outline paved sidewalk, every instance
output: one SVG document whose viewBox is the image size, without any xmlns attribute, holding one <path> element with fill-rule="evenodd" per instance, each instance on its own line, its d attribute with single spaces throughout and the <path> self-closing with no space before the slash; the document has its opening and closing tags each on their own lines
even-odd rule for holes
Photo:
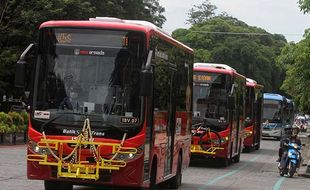
<svg viewBox="0 0 310 190">
<path fill-rule="evenodd" d="M 308 161 L 308 165 L 302 166 L 300 168 L 298 172 L 298 176 L 300 176 L 310 178 L 310 164 Z"/>
<path fill-rule="evenodd" d="M 300 133 L 299 136 L 301 140 L 303 145 L 302 152 L 303 161 L 302 165 L 299 170 L 298 175 L 304 177 L 310 178 L 310 134 L 307 130 L 307 133 Z"/>
</svg>

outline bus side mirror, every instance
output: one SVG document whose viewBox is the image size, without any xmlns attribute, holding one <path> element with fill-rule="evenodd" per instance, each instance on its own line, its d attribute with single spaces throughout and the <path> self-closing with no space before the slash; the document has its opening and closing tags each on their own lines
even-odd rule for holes
<svg viewBox="0 0 310 190">
<path fill-rule="evenodd" d="M 26 61 L 22 60 L 18 60 L 17 65 L 16 63 L 15 79 L 15 87 L 24 87 L 25 83 L 25 67 Z"/>
<path fill-rule="evenodd" d="M 141 72 L 140 79 L 140 96 L 150 96 L 152 95 L 153 85 L 153 74 L 151 66 L 151 61 L 153 52 L 154 51 L 150 50 L 148 55 L 147 60 L 145 67 L 145 69 Z"/>
<path fill-rule="evenodd" d="M 141 83 L 140 81 L 140 96 L 150 96 L 152 95 L 153 85 L 152 87 L 153 81 L 153 74 L 152 72 L 148 70 L 145 70 L 141 72 L 140 79 Z"/>
<path fill-rule="evenodd" d="M 229 110 L 234 110 L 235 108 L 235 103 L 234 96 L 228 96 L 228 100 L 226 101 L 228 101 L 228 105 L 227 105 Z"/>
<path fill-rule="evenodd" d="M 15 87 L 24 87 L 25 83 L 25 66 L 27 63 L 25 59 L 26 59 L 26 56 L 35 45 L 36 44 L 31 43 L 24 51 L 20 57 L 21 58 L 17 61 L 15 75 L 15 79 L 14 84 L 15 82 Z"/>
</svg>

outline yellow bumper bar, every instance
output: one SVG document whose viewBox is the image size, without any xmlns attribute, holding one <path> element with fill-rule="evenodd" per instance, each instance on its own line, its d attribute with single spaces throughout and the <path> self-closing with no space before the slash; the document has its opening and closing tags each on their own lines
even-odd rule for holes
<svg viewBox="0 0 310 190">
<path fill-rule="evenodd" d="M 27 161 L 37 162 L 41 165 L 53 166 L 57 166 L 57 178 L 75 178 L 84 179 L 99 180 L 99 170 L 120 170 L 120 168 L 126 167 L 126 161 L 117 159 L 117 155 L 120 154 L 124 155 L 125 154 L 133 156 L 133 155 L 137 154 L 137 149 L 129 147 L 124 147 L 120 144 L 116 143 L 106 143 L 85 141 L 73 140 L 65 140 L 43 139 L 37 144 L 39 148 L 47 149 L 47 151 L 53 151 L 52 156 L 43 155 L 37 154 L 31 154 L 27 155 Z M 93 153 L 94 158 L 95 162 L 91 163 L 81 160 L 81 152 L 85 147 L 89 148 Z M 64 157 L 63 152 L 63 148 L 65 144 L 67 145 L 71 145 L 75 151 L 70 158 L 71 161 L 65 161 L 69 158 Z M 111 149 L 112 158 L 108 159 L 102 158 L 100 155 L 100 151 L 103 147 Z M 72 157 L 74 157 L 74 161 L 73 161 Z"/>
<path fill-rule="evenodd" d="M 200 153 L 205 154 L 212 155 L 216 154 L 216 151 L 218 150 L 222 150 L 225 148 L 212 146 L 207 149 L 208 150 L 203 150 L 200 145 L 191 145 L 191 153 Z"/>
</svg>

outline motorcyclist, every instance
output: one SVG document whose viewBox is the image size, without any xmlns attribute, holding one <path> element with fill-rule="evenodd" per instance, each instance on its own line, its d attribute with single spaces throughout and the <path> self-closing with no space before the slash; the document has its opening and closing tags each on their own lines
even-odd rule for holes
<svg viewBox="0 0 310 190">
<path fill-rule="evenodd" d="M 279 154 L 279 159 L 276 161 L 280 162 L 280 167 L 284 167 L 286 163 L 286 159 L 288 152 L 288 144 L 291 143 L 295 143 L 299 146 L 301 146 L 301 141 L 298 136 L 297 136 L 299 132 L 299 128 L 295 127 L 294 128 L 290 127 L 285 127 L 286 134 L 282 139 L 280 143 Z"/>
</svg>

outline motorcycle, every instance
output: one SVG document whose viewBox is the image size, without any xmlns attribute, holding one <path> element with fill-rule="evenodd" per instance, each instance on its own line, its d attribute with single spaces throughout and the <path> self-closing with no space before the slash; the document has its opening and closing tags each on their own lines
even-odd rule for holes
<svg viewBox="0 0 310 190">
<path fill-rule="evenodd" d="M 296 172 L 297 168 L 299 168 L 299 166 L 301 159 L 301 152 L 300 154 L 301 147 L 297 143 L 293 143 L 291 142 L 287 144 L 288 148 L 286 157 L 282 158 L 286 160 L 281 161 L 278 166 L 280 176 L 288 175 L 289 177 L 293 177 L 293 176 Z M 285 165 L 281 167 L 281 163 Z"/>
</svg>

